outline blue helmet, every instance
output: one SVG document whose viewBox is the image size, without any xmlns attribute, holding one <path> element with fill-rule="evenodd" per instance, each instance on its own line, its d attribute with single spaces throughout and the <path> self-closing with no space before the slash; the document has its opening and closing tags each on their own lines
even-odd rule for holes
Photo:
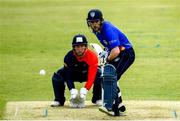
<svg viewBox="0 0 180 121">
<path fill-rule="evenodd" d="M 98 9 L 91 9 L 88 13 L 87 19 L 86 17 L 87 23 L 88 21 L 97 20 L 101 20 L 102 21 L 103 20 L 103 16 L 102 12 Z"/>
</svg>

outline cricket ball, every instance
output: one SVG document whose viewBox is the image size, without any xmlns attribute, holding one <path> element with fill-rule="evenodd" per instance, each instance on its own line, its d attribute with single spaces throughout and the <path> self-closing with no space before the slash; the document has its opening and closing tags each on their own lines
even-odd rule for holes
<svg viewBox="0 0 180 121">
<path fill-rule="evenodd" d="M 39 73 L 41 75 L 45 75 L 46 73 L 47 72 L 43 69 L 41 69 Z"/>
</svg>

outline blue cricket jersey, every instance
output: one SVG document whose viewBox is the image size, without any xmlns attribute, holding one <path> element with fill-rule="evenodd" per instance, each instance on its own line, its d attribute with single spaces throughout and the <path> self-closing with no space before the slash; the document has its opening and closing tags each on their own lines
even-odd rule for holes
<svg viewBox="0 0 180 121">
<path fill-rule="evenodd" d="M 109 22 L 108 21 L 104 21 L 102 25 L 102 27 L 100 33 L 98 32 L 94 32 L 94 33 L 97 37 L 98 39 L 104 47 L 108 48 L 108 50 L 112 50 L 114 48 L 118 46 L 120 47 L 121 46 L 125 47 L 125 49 L 128 49 L 132 47 L 132 45 L 129 41 L 127 37 L 117 28 Z"/>
</svg>

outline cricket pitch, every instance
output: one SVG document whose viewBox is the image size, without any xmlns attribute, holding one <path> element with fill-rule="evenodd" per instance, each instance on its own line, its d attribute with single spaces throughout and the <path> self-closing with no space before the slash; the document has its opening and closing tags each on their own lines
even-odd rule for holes
<svg viewBox="0 0 180 121">
<path fill-rule="evenodd" d="M 50 107 L 50 101 L 24 101 L 12 102 L 8 102 L 6 106 L 5 116 L 4 119 L 7 120 L 170 120 L 179 120 L 180 118 L 180 101 L 136 101 L 133 100 L 129 101 L 124 101 L 124 105 L 125 104 L 127 109 L 126 114 L 126 116 L 119 116 L 117 117 L 109 116 L 99 111 L 97 106 L 93 104 L 89 101 L 86 102 L 86 107 L 84 108 L 79 109 L 75 108 L 70 108 L 69 106 L 69 102 L 67 101 L 63 107 Z"/>
</svg>

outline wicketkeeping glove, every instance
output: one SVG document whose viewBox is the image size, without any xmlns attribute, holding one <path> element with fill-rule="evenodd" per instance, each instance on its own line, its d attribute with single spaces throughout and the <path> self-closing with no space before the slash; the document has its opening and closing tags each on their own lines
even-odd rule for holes
<svg viewBox="0 0 180 121">
<path fill-rule="evenodd" d="M 80 98 L 85 99 L 86 99 L 86 97 L 88 90 L 85 88 L 81 88 L 80 91 Z"/>
<path fill-rule="evenodd" d="M 85 106 L 85 99 L 84 98 L 80 98 L 79 96 L 79 101 L 77 107 L 80 108 L 84 108 Z"/>
<path fill-rule="evenodd" d="M 72 96 L 69 98 L 74 99 L 78 96 L 78 90 L 76 89 L 71 89 L 70 91 L 71 95 Z"/>
<path fill-rule="evenodd" d="M 76 108 L 77 106 L 78 108 L 78 90 L 76 89 L 71 89 L 70 92 L 71 93 L 70 100 L 70 107 Z"/>
<path fill-rule="evenodd" d="M 80 91 L 79 101 L 78 108 L 82 108 L 85 107 L 85 103 L 86 97 L 88 90 L 85 88 L 81 88 Z"/>
</svg>

